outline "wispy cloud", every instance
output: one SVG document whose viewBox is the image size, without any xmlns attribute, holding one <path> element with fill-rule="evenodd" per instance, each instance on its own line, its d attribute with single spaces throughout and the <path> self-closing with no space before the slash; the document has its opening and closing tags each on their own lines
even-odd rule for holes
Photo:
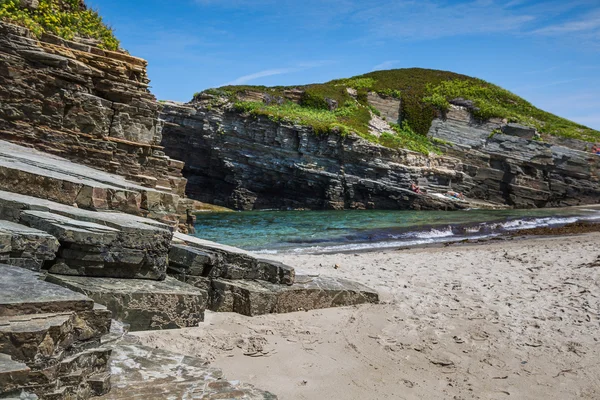
<svg viewBox="0 0 600 400">
<path fill-rule="evenodd" d="M 269 69 L 246 75 L 237 78 L 232 81 L 227 83 L 226 86 L 231 85 L 240 85 L 265 77 L 287 74 L 300 71 L 303 68 L 281 68 L 279 69 Z"/>
<path fill-rule="evenodd" d="M 532 33 L 540 35 L 562 35 L 572 33 L 576 33 L 596 31 L 600 31 L 600 10 L 597 10 L 591 14 L 586 15 L 574 20 L 565 21 L 561 23 L 544 27 L 533 31 Z"/>
<path fill-rule="evenodd" d="M 385 61 L 377 65 L 372 68 L 372 71 L 377 71 L 390 69 L 392 68 L 400 62 L 399 60 L 387 60 L 389 61 Z"/>
<path fill-rule="evenodd" d="M 314 61 L 299 62 L 295 67 L 282 68 L 268 69 L 245 75 L 239 77 L 225 84 L 225 86 L 232 85 L 241 85 L 258 79 L 272 76 L 288 74 L 325 66 L 335 63 L 331 60 L 318 60 Z"/>
</svg>

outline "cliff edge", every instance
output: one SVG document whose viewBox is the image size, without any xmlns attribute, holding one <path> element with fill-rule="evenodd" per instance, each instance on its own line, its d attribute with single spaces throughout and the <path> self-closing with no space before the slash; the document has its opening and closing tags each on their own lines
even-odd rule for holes
<svg viewBox="0 0 600 400">
<path fill-rule="evenodd" d="M 161 115 L 166 122 L 162 142 L 168 155 L 185 161 L 184 175 L 189 181 L 187 192 L 191 198 L 244 210 L 278 208 L 343 209 L 456 209 L 472 207 L 555 207 L 596 203 L 600 200 L 600 158 L 591 152 L 594 141 L 600 141 L 599 132 L 538 109 L 526 101 L 499 87 L 475 78 L 444 71 L 407 69 L 376 72 L 321 84 L 293 87 L 230 86 L 197 93 L 188 104 L 167 103 Z M 452 193 L 462 193 L 468 201 L 453 199 Z M 414 184 L 420 187 L 421 194 L 410 189 Z"/>
</svg>

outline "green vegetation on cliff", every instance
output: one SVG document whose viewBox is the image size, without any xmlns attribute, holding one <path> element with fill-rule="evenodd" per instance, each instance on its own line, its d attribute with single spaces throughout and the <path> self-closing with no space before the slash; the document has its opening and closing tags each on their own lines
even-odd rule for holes
<svg viewBox="0 0 600 400">
<path fill-rule="evenodd" d="M 114 35 L 112 29 L 106 26 L 96 11 L 87 8 L 82 0 L 40 0 L 36 6 L 32 1 L 30 6 L 23 6 L 21 0 L 1 0 L 0 5 L 0 19 L 26 27 L 39 37 L 45 32 L 54 34 L 63 38 L 70 40 L 77 36 L 85 38 L 95 39 L 100 42 L 99 47 L 109 50 L 118 50 L 119 42 Z"/>
<path fill-rule="evenodd" d="M 335 132 L 346 134 L 352 131 L 364 138 L 389 147 L 404 148 L 425 153 L 435 150 L 435 146 L 426 136 L 434 118 L 448 111 L 451 100 L 460 99 L 470 101 L 473 116 L 483 121 L 493 118 L 499 118 L 533 127 L 544 134 L 590 141 L 600 141 L 600 132 L 538 109 L 517 95 L 485 81 L 467 76 L 445 71 L 412 68 L 372 72 L 367 74 L 346 79 L 339 79 L 325 83 L 294 87 L 230 86 L 208 90 L 203 93 L 227 96 L 235 103 L 236 109 L 255 115 L 264 115 L 278 121 L 285 120 L 314 127 L 316 133 Z M 394 134 L 384 134 L 379 137 L 371 134 L 369 128 L 371 113 L 379 114 L 366 98 L 369 92 L 401 100 L 401 125 L 393 126 Z M 255 92 L 266 94 L 271 100 L 266 103 L 258 101 L 241 101 L 242 95 Z M 349 93 L 348 88 L 353 89 L 354 93 Z"/>
</svg>

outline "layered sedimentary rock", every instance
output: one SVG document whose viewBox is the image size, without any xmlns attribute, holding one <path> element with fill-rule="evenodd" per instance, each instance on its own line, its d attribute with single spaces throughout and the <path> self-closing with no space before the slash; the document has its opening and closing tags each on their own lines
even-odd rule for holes
<svg viewBox="0 0 600 400">
<path fill-rule="evenodd" d="M 56 238 L 60 244 L 56 257 L 46 263 L 46 268 L 53 272 L 72 275 L 162 280 L 166 277 L 167 259 L 172 233 L 168 226 L 156 222 L 131 215 L 106 212 L 94 212 L 63 205 L 46 200 L 0 191 L 0 218 L 24 225 L 49 234 Z"/>
<path fill-rule="evenodd" d="M 41 276 L 37 273 L 16 267 L 0 265 L 0 352 L 0 396 L 20 396 L 22 391 L 35 394 L 41 399 L 85 399 L 104 394 L 110 387 L 108 365 L 111 349 L 101 348 L 101 337 L 109 332 L 110 324 L 110 313 L 103 307 L 95 305 L 91 299 L 69 290 L 40 280 Z"/>
<path fill-rule="evenodd" d="M 112 318 L 129 324 L 131 331 L 138 331 L 197 327 L 204 319 L 204 313 L 207 303 L 207 293 L 190 285 L 185 284 L 169 276 L 163 281 L 156 281 L 133 279 L 95 278 L 49 274 L 46 279 L 50 282 L 55 283 L 86 295 L 95 301 L 106 306 L 112 313 Z"/>
<path fill-rule="evenodd" d="M 557 207 L 599 203 L 600 197 L 600 157 L 589 151 L 590 144 L 585 142 L 538 135 L 534 129 L 498 120 L 480 122 L 474 119 L 467 108 L 454 105 L 444 117 L 435 119 L 428 135 L 446 142 L 442 146 L 445 153 L 461 159 L 466 179 L 455 183 L 455 190 L 464 192 L 468 196 L 523 208 L 536 207 Z"/>
<path fill-rule="evenodd" d="M 21 267 L 34 271 L 39 271 L 42 267 L 44 262 L 54 260 L 59 247 L 59 242 L 55 237 L 43 231 L 31 228 L 23 225 L 8 221 L 0 220 L 0 263 Z"/>
<path fill-rule="evenodd" d="M 0 21 L 0 139 L 32 145 L 38 149 L 132 179 L 146 186 L 182 195 L 185 181 L 181 176 L 182 163 L 165 156 L 160 146 L 162 123 L 158 117 L 161 106 L 149 91 L 146 70 L 146 61 L 121 52 L 105 51 L 85 41 L 68 41 L 49 34 L 37 38 L 27 29 Z"/>
<path fill-rule="evenodd" d="M 379 302 L 379 298 L 376 292 L 358 283 L 342 279 L 297 275 L 293 268 L 278 262 L 259 258 L 248 252 L 181 234 L 175 234 L 176 241 L 182 243 L 173 245 L 170 254 L 169 274 L 184 282 L 204 290 L 208 295 L 207 309 L 217 312 L 233 312 L 249 316 L 277 313 L 284 313 Z"/>
<path fill-rule="evenodd" d="M 417 194 L 409 190 L 413 182 L 424 188 L 447 190 L 465 178 L 460 161 L 455 158 L 433 156 L 429 157 L 405 150 L 396 150 L 373 144 L 354 135 L 342 136 L 338 134 L 316 135 L 312 128 L 288 123 L 276 123 L 265 117 L 251 117 L 235 111 L 227 105 L 216 107 L 210 106 L 215 100 L 208 97 L 187 105 L 167 104 L 162 115 L 166 122 L 162 143 L 170 156 L 186 161 L 184 173 L 188 179 L 187 195 L 198 200 L 242 210 L 280 208 L 340 209 L 348 208 L 413 209 L 454 209 L 468 206 L 441 198 Z"/>
<path fill-rule="evenodd" d="M 66 159 L 0 140 L 0 190 L 42 198 L 68 205 L 75 205 L 80 208 L 95 210 L 115 210 L 136 215 L 146 216 L 172 224 L 178 223 L 180 195 L 145 187 L 127 180 L 121 176 L 105 172 L 72 162 Z"/>
<path fill-rule="evenodd" d="M 494 205 L 526 208 L 597 203 L 600 198 L 600 158 L 589 151 L 590 143 L 539 135 L 534 129 L 500 120 L 478 122 L 466 107 L 453 105 L 449 112 L 433 122 L 429 134 L 443 151 L 443 156 L 427 156 L 409 151 L 389 149 L 369 142 L 354 135 L 342 136 L 338 134 L 316 135 L 310 127 L 274 121 L 262 116 L 249 116 L 236 110 L 225 100 L 203 94 L 187 105 L 168 103 L 162 113 L 166 123 L 162 142 L 167 153 L 186 162 L 184 173 L 189 180 L 187 191 L 190 197 L 242 210 L 278 208 L 340 209 L 347 208 L 410 209 L 453 209 Z M 394 122 L 401 118 L 400 101 L 369 93 L 368 102 L 378 109 L 386 120 Z M 461 192 L 476 202 L 466 203 L 448 201 L 443 194 L 449 191 Z M 416 184 L 433 196 L 415 194 L 410 189 L 412 182 Z"/>
</svg>

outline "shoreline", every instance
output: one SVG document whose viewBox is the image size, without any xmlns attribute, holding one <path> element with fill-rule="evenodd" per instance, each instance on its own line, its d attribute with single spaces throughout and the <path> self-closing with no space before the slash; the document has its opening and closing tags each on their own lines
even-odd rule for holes
<svg viewBox="0 0 600 400">
<path fill-rule="evenodd" d="M 373 252 L 318 255 L 281 255 L 270 257 L 310 274 L 351 279 L 376 289 L 382 295 L 380 304 L 263 316 L 251 318 L 235 314 L 209 313 L 203 326 L 177 331 L 147 332 L 136 334 L 144 344 L 202 357 L 243 380 L 277 394 L 283 400 L 343 397 L 352 400 L 455 398 L 464 400 L 509 398 L 561 400 L 569 398 L 600 399 L 599 333 L 600 315 L 600 231 L 571 236 L 557 235 L 523 239 Z"/>
<path fill-rule="evenodd" d="M 453 241 L 440 241 L 432 243 L 425 243 L 405 246 L 389 247 L 376 247 L 352 250 L 328 251 L 325 249 L 322 251 L 301 253 L 296 253 L 293 251 L 287 251 L 273 254 L 267 253 L 257 253 L 266 257 L 281 257 L 295 255 L 315 255 L 356 254 L 385 252 L 392 251 L 401 251 L 413 249 L 428 249 L 452 247 L 474 246 L 485 244 L 492 242 L 516 241 L 555 237 L 559 236 L 564 237 L 572 237 L 596 232 L 600 232 L 600 222 L 593 223 L 580 221 L 562 226 L 533 228 L 514 231 L 504 232 L 496 236 L 472 239 L 466 238 Z"/>
</svg>

